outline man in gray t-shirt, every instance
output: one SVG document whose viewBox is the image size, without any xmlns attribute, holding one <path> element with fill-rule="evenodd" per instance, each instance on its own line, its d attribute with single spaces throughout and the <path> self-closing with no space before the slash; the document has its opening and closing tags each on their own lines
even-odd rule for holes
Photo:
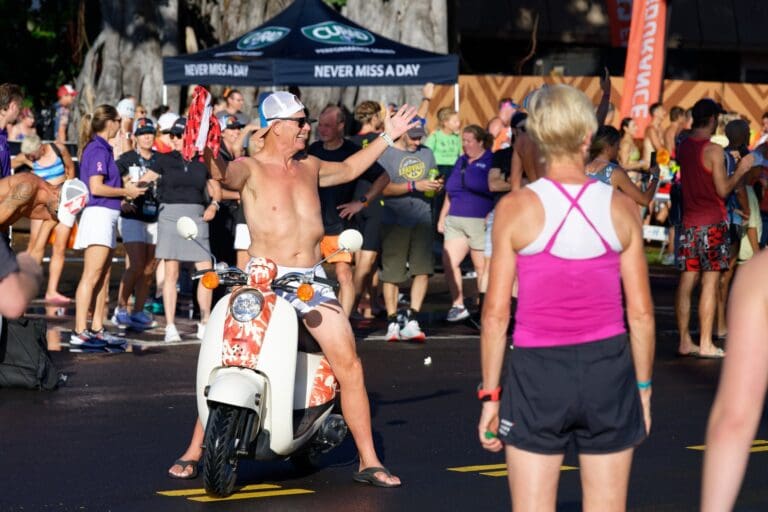
<svg viewBox="0 0 768 512">
<path fill-rule="evenodd" d="M 419 145 L 426 134 L 422 126 L 411 129 L 386 150 L 379 159 L 379 163 L 388 173 L 391 181 L 384 190 L 384 210 L 382 220 L 382 250 L 381 255 L 383 292 L 388 318 L 387 341 L 409 340 L 423 342 L 426 338 L 414 316 L 420 309 L 427 291 L 429 275 L 434 272 L 432 248 L 434 235 L 432 226 L 431 197 L 442 189 L 443 182 L 429 180 L 429 170 L 437 168 L 431 149 Z M 411 288 L 410 308 L 401 327 L 397 317 L 397 308 L 400 283 L 405 281 L 410 276 L 414 278 Z"/>
</svg>

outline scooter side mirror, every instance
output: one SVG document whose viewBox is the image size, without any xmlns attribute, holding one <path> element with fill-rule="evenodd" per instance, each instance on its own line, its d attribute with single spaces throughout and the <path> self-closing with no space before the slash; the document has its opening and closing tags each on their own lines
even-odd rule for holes
<svg viewBox="0 0 768 512">
<path fill-rule="evenodd" d="M 338 245 L 339 249 L 351 252 L 355 252 L 361 249 L 363 242 L 363 236 L 358 230 L 352 229 L 347 229 L 340 234 L 338 240 Z"/>
<path fill-rule="evenodd" d="M 196 224 L 192 218 L 185 216 L 181 216 L 177 221 L 176 225 L 177 233 L 183 238 L 187 240 L 194 240 L 198 235 L 198 229 Z"/>
</svg>

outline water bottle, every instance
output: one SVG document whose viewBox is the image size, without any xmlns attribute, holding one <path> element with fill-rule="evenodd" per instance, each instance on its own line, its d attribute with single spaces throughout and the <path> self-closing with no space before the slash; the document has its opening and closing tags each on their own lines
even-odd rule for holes
<svg viewBox="0 0 768 512">
<path fill-rule="evenodd" d="M 437 168 L 433 168 L 431 169 L 430 169 L 427 176 L 430 181 L 435 181 L 439 177 L 440 173 L 438 169 Z M 424 192 L 424 196 L 428 198 L 431 198 L 435 196 L 435 191 L 433 190 L 428 190 Z"/>
</svg>

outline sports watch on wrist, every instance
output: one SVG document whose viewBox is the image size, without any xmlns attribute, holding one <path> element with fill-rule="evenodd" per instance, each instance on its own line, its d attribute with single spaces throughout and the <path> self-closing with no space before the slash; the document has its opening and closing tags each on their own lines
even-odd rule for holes
<svg viewBox="0 0 768 512">
<path fill-rule="evenodd" d="M 364 206 L 367 206 L 368 204 L 368 200 L 366 196 L 364 195 L 360 197 L 359 200 Z"/>
<path fill-rule="evenodd" d="M 487 401 L 499 401 L 502 390 L 500 386 L 492 390 L 486 390 L 482 388 L 482 384 L 479 384 L 477 390 L 477 395 L 479 400 L 484 402 Z"/>
</svg>

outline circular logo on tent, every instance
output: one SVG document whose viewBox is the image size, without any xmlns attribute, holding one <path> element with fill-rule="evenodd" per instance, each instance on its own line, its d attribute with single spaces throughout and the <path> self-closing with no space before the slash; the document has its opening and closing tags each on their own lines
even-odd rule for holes
<svg viewBox="0 0 768 512">
<path fill-rule="evenodd" d="M 251 32 L 242 37 L 237 43 L 237 48 L 241 50 L 256 50 L 270 45 L 284 38 L 290 32 L 290 28 L 272 26 L 259 29 Z"/>
<path fill-rule="evenodd" d="M 306 37 L 314 41 L 328 44 L 364 46 L 372 44 L 375 40 L 374 35 L 365 30 L 340 23 L 330 21 L 304 27 L 301 30 Z"/>
</svg>

